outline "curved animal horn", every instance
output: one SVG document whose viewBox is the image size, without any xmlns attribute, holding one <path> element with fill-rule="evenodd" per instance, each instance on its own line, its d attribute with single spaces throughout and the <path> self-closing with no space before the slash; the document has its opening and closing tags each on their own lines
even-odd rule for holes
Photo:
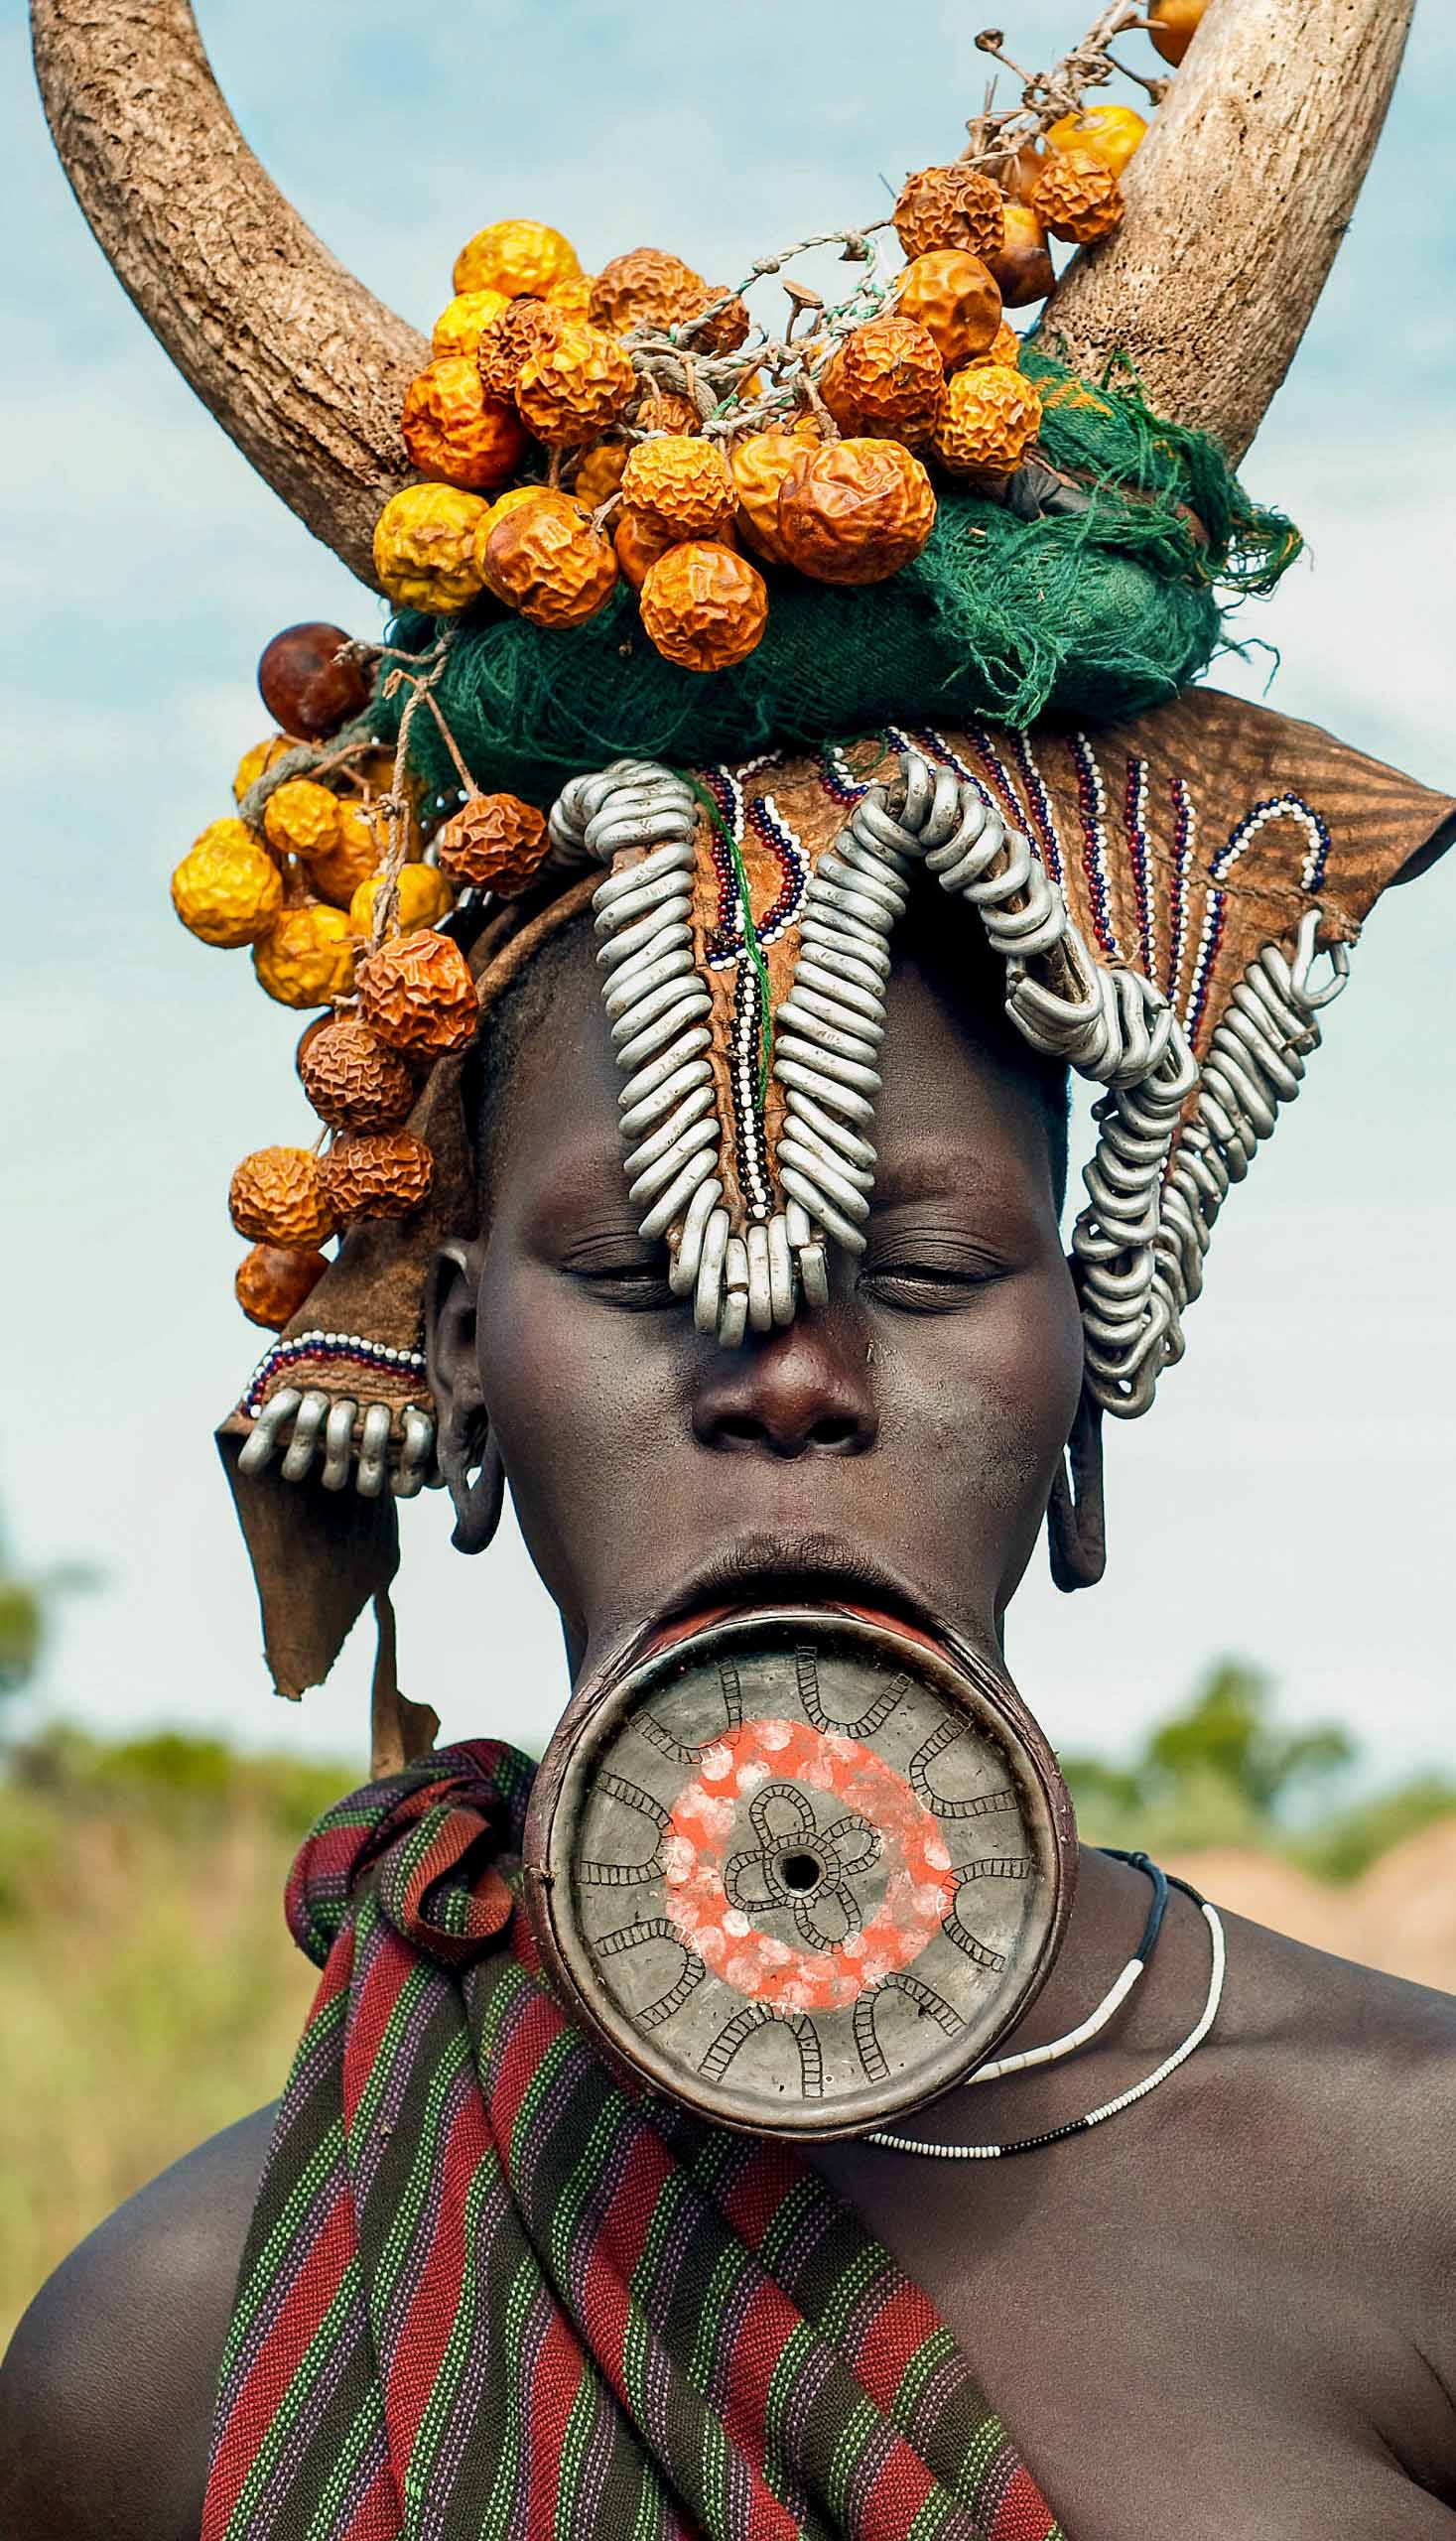
<svg viewBox="0 0 1456 2541">
<path fill-rule="evenodd" d="M 32 30 L 38 79 L 57 150 L 97 242 L 139 311 L 196 391 L 261 475 L 361 580 L 374 585 L 370 536 L 381 502 L 409 477 L 398 422 L 406 384 L 429 354 L 422 339 L 339 265 L 291 208 L 248 150 L 215 84 L 187 0 L 32 0 Z"/>
<path fill-rule="evenodd" d="M 1236 463 L 1243 457 L 1298 346 L 1353 209 L 1398 70 L 1415 0 L 1214 0 L 1125 178 L 1126 216 L 1107 243 L 1075 259 L 1047 305 L 1041 340 L 1083 374 L 1096 378 L 1119 349 L 1130 357 L 1152 410 L 1215 435 Z"/>
</svg>

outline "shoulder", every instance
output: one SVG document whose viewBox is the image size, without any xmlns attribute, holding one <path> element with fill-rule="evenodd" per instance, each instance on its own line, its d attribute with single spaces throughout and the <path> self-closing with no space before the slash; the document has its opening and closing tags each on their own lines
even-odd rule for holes
<svg viewBox="0 0 1456 2541">
<path fill-rule="evenodd" d="M 1227 1915 L 1229 1961 L 1226 2007 L 1230 2081 L 1247 2108 L 1273 2184 L 1297 2185 L 1299 2209 L 1355 2267 L 1378 2266 L 1382 2282 L 1400 2291 L 1412 2340 L 1444 2348 L 1443 2371 L 1456 2367 L 1456 2325 L 1450 2317 L 1450 2289 L 1456 2267 L 1456 2205 L 1450 2189 L 1450 2153 L 1456 2116 L 1456 1997 L 1336 1957 Z"/>
<path fill-rule="evenodd" d="M 128 2201 L 64 2262 L 31 2303 L 0 2368 L 0 2532 L 34 2541 L 196 2541 L 201 2512 L 214 2387 L 242 2249 L 274 2114 L 263 2108 L 210 2139 Z"/>
</svg>

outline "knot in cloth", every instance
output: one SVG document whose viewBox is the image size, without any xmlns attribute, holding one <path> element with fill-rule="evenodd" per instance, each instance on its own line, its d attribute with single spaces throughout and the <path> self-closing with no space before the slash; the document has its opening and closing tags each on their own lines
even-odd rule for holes
<svg viewBox="0 0 1456 2541">
<path fill-rule="evenodd" d="M 286 1893 L 287 1919 L 295 1941 L 316 1964 L 324 1966 L 361 1883 L 371 1878 L 382 1915 L 407 1941 L 444 1966 L 462 1965 L 503 1933 L 514 1908 L 513 1889 L 496 1864 L 519 1854 L 533 1771 L 528 1759 L 501 1742 L 480 1739 L 431 1753 L 391 1777 L 363 1788 L 334 1805 L 318 1823 L 297 1855 Z"/>
</svg>

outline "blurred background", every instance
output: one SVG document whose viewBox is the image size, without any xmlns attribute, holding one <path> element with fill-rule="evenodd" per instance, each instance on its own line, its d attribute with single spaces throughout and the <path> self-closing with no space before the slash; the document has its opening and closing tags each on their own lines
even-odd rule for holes
<svg viewBox="0 0 1456 2541">
<path fill-rule="evenodd" d="M 209 1435 L 262 1350 L 233 1303 L 227 1176 L 248 1147 L 314 1134 L 292 1071 L 295 1019 L 259 995 L 246 957 L 212 954 L 177 928 L 166 882 L 195 834 L 230 807 L 234 762 L 266 730 L 252 669 L 276 628 L 312 616 L 373 632 L 381 610 L 252 477 L 147 334 L 95 250 L 50 151 L 16 8 L 0 22 L 0 210 L 10 242 L 0 498 L 0 747 L 9 847 L 1 1032 L 8 1103 L 0 1554 L 0 2340 L 48 2267 L 120 2198 L 203 2134 L 277 2090 L 309 1992 L 278 1908 L 289 1850 L 320 1807 L 364 1769 L 369 1654 L 358 1635 L 329 1684 L 294 1711 L 269 1700 L 250 1585 Z M 1449 1315 L 1456 860 L 1377 912 L 1302 1097 L 1219 1225 L 1207 1295 L 1151 1417 L 1109 1436 L 1110 1573 L 1072 1606 L 1035 1574 L 1012 1616 L 1010 1667 L 1069 1765 L 1089 1835 L 1155 1846 L 1233 1906 L 1372 1963 L 1456 1988 L 1456 1779 L 1446 1608 L 1456 1352 Z M 877 216 L 907 168 L 954 155 L 986 85 L 975 5 L 886 14 L 878 0 L 738 0 L 729 20 L 643 0 L 615 9 L 558 0 L 549 24 L 515 0 L 446 0 L 406 18 L 375 0 L 199 0 L 200 30 L 242 131 L 308 221 L 378 294 L 428 330 L 462 241 L 488 218 L 527 211 L 566 229 L 587 268 L 646 240 L 725 280 L 807 229 Z M 1299 520 L 1310 550 L 1273 602 L 1244 609 L 1215 677 L 1456 792 L 1449 589 L 1456 530 L 1449 420 L 1456 397 L 1456 189 L 1447 142 L 1456 18 L 1423 0 L 1387 135 L 1304 349 L 1244 469 L 1251 488 Z M 448 1737 L 489 1730 L 539 1750 L 565 1691 L 555 1620 L 510 1527 L 480 1564 L 451 1555 L 440 1501 L 408 1507 L 399 1600 L 404 1687 L 437 1705 Z M 1017 0 L 999 16 L 1016 59 L 1042 65 L 1083 32 L 1091 0 Z"/>
</svg>

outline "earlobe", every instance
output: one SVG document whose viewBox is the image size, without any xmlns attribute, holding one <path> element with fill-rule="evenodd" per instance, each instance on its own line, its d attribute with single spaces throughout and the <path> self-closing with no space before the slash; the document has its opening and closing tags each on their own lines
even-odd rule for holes
<svg viewBox="0 0 1456 2541">
<path fill-rule="evenodd" d="M 1058 1588 L 1068 1593 L 1098 1583 L 1105 1573 L 1107 1553 L 1101 1406 L 1093 1398 L 1084 1380 L 1076 1413 L 1058 1468 L 1047 1510 L 1048 1543 L 1052 1575 Z"/>
<path fill-rule="evenodd" d="M 476 1247 L 455 1239 L 441 1247 L 431 1262 L 425 1299 L 425 1346 L 429 1378 L 437 1411 L 439 1465 L 455 1511 L 454 1547 L 475 1554 L 487 1548 L 497 1530 L 503 1502 L 504 1468 L 492 1434 L 481 1388 L 475 1339 L 479 1264 Z"/>
</svg>

